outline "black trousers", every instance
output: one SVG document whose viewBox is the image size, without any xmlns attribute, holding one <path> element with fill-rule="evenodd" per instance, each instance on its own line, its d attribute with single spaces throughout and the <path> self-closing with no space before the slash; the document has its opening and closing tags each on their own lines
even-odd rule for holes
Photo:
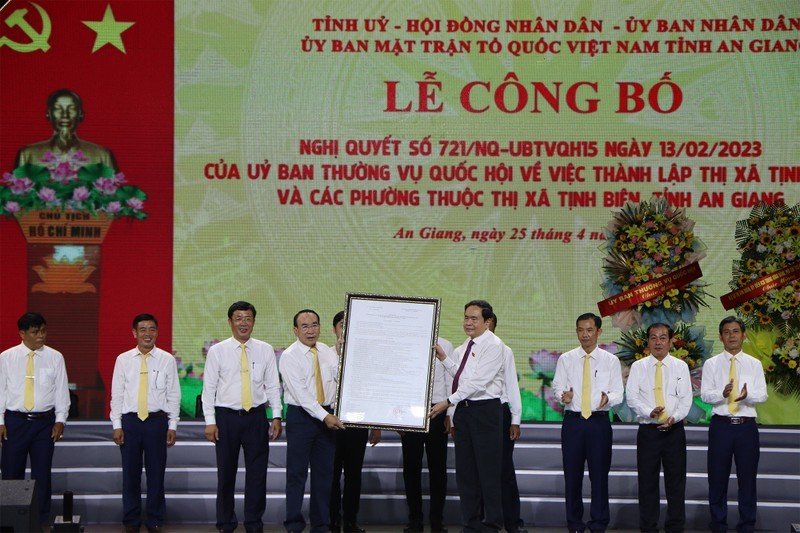
<svg viewBox="0 0 800 533">
<path fill-rule="evenodd" d="M 520 497 L 513 458 L 513 453 L 515 442 L 509 438 L 511 422 L 511 412 L 508 403 L 504 403 L 502 407 L 503 422 L 502 433 L 502 476 L 501 480 L 502 486 L 502 503 L 504 526 L 507 532 L 515 531 L 523 526 L 523 522 L 520 517 L 521 512 L 520 505 Z"/>
<path fill-rule="evenodd" d="M 658 424 L 640 424 L 637 436 L 637 453 L 638 487 L 640 514 L 640 528 L 642 532 L 657 532 L 660 510 L 659 485 L 659 473 L 663 465 L 665 490 L 667 502 L 667 510 L 664 528 L 667 533 L 675 533 L 684 531 L 685 517 L 686 454 L 686 439 L 683 423 L 677 423 L 669 431 L 658 431 Z"/>
<path fill-rule="evenodd" d="M 758 427 L 754 420 L 739 424 L 730 424 L 728 418 L 714 415 L 710 423 L 707 460 L 709 489 L 709 501 L 711 520 L 709 527 L 711 531 L 725 531 L 727 527 L 727 496 L 732 460 L 736 462 L 737 473 L 739 522 L 736 529 L 741 532 L 754 530 L 756 520 L 757 498 L 756 482 L 760 450 Z"/>
<path fill-rule="evenodd" d="M 369 432 L 366 428 L 352 427 L 335 432 L 336 448 L 334 461 L 333 480 L 330 499 L 330 508 L 331 524 L 341 523 L 340 516 L 340 508 L 343 512 L 343 523 L 348 524 L 356 523 L 359 509 L 362 483 L 362 469 Z M 344 475 L 344 486 L 343 491 L 341 485 L 342 472 Z"/>
<path fill-rule="evenodd" d="M 306 525 L 302 512 L 306 483 L 310 466 L 311 473 L 309 509 L 309 519 L 312 533 L 321 533 L 330 531 L 329 526 L 330 513 L 329 508 L 335 450 L 335 430 L 328 429 L 324 422 L 310 415 L 301 407 L 289 404 L 287 408 L 286 431 L 287 446 L 286 457 L 286 519 L 283 525 L 287 531 L 303 531 Z"/>
<path fill-rule="evenodd" d="M 430 512 L 429 516 L 431 525 L 441 526 L 443 522 L 443 515 L 447 489 L 447 451 L 448 435 L 445 430 L 446 411 L 431 419 L 428 433 L 408 432 L 401 433 L 403 468 L 403 475 L 406 498 L 409 510 L 409 524 L 423 525 L 422 490 L 422 477 L 423 455 L 427 456 L 430 502 Z"/>
<path fill-rule="evenodd" d="M 587 419 L 583 419 L 580 413 L 573 411 L 566 411 L 561 430 L 562 457 L 565 480 L 565 494 L 567 525 L 570 530 L 606 530 L 610 520 L 608 477 L 610 470 L 612 455 L 612 429 L 608 412 L 601 411 L 594 413 Z M 585 463 L 587 465 L 591 484 L 591 497 L 590 520 L 584 524 L 583 517 L 584 509 L 582 495 Z"/>
<path fill-rule="evenodd" d="M 456 477 L 460 499 L 463 528 L 462 532 L 499 531 L 503 526 L 501 484 L 502 444 L 502 413 L 499 399 L 459 402 L 454 415 L 455 435 Z M 481 501 L 483 501 L 485 519 L 481 521 Z"/>
<path fill-rule="evenodd" d="M 51 435 L 55 420 L 55 412 L 33 419 L 29 419 L 24 416 L 13 415 L 7 411 L 5 415 L 5 422 L 8 438 L 0 448 L 0 466 L 3 480 L 20 480 L 25 479 L 25 472 L 28 456 L 30 456 L 31 468 L 31 479 L 35 480 L 39 513 L 40 524 L 50 524 L 51 490 L 51 474 L 54 443 Z"/>
<path fill-rule="evenodd" d="M 269 452 L 269 422 L 266 416 L 266 407 L 252 408 L 249 414 L 241 415 L 235 411 L 219 407 L 215 409 L 216 419 L 219 432 L 219 439 L 215 444 L 217 464 L 217 482 L 216 527 L 225 531 L 234 531 L 238 524 L 234 506 L 234 497 L 236 477 L 240 447 L 244 452 L 245 474 L 244 505 L 244 523 L 246 530 L 263 530 L 262 518 L 266 508 L 266 481 Z"/>
<path fill-rule="evenodd" d="M 146 526 L 161 526 L 164 522 L 166 508 L 164 484 L 167 455 L 166 441 L 168 428 L 168 417 L 165 413 L 151 414 L 145 421 L 141 421 L 136 413 L 127 413 L 122 415 L 122 429 L 124 433 L 124 444 L 120 446 L 123 483 L 123 525 L 141 525 L 141 480 L 143 466 L 146 473 L 147 491 L 146 507 L 147 515 Z"/>
</svg>

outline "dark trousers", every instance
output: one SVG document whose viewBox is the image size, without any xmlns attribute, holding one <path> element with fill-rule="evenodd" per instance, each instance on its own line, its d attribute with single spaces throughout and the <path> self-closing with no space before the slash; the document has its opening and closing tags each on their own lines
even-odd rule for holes
<svg viewBox="0 0 800 533">
<path fill-rule="evenodd" d="M 603 411 L 592 414 L 588 419 L 583 419 L 580 413 L 566 410 L 561 430 L 562 458 L 565 481 L 565 491 L 566 513 L 568 529 L 582 531 L 587 527 L 591 530 L 606 530 L 610 520 L 608 481 L 612 456 L 612 429 L 608 413 Z M 590 520 L 584 524 L 583 517 L 584 509 L 582 495 L 585 463 L 587 464 L 591 486 L 591 497 Z"/>
<path fill-rule="evenodd" d="M 511 532 L 515 531 L 523 526 L 523 522 L 520 517 L 520 498 L 513 458 L 513 453 L 515 442 L 509 438 L 511 422 L 511 414 L 509 405 L 506 402 L 502 407 L 503 420 L 502 435 L 502 472 L 501 476 L 502 490 L 502 508 L 503 512 L 504 526 L 507 532 Z"/>
<path fill-rule="evenodd" d="M 233 410 L 217 407 L 215 411 L 219 434 L 219 439 L 215 444 L 217 464 L 217 502 L 216 509 L 217 517 L 216 528 L 228 531 L 234 531 L 238 524 L 234 506 L 234 494 L 240 447 L 244 451 L 245 475 L 244 504 L 244 524 L 246 529 L 259 531 L 263 529 L 262 518 L 266 508 L 266 480 L 269 451 L 269 424 L 264 406 L 254 408 L 247 414 L 242 415 Z"/>
<path fill-rule="evenodd" d="M 301 512 L 309 465 L 311 469 L 311 477 L 309 515 L 312 533 L 329 532 L 329 516 L 330 493 L 333 481 L 333 464 L 336 444 L 334 430 L 328 429 L 324 423 L 308 414 L 303 408 L 289 404 L 287 408 L 286 431 L 287 444 L 286 473 L 286 519 L 283 524 L 288 531 L 302 531 L 306 524 Z"/>
<path fill-rule="evenodd" d="M 28 458 L 30 455 L 31 473 L 31 479 L 35 480 L 39 512 L 39 520 L 41 524 L 50 524 L 51 490 L 51 473 L 54 444 L 52 437 L 52 431 L 55 421 L 55 413 L 35 419 L 12 415 L 8 411 L 5 416 L 5 423 L 7 431 L 7 439 L 0 448 L 0 466 L 3 480 L 20 480 L 25 479 L 25 470 Z"/>
<path fill-rule="evenodd" d="M 422 494 L 422 477 L 423 455 L 427 455 L 430 501 L 430 523 L 434 526 L 441 526 L 443 522 L 443 514 L 447 488 L 447 451 L 448 435 L 445 430 L 446 411 L 430 420 L 428 433 L 408 432 L 401 432 L 403 467 L 403 475 L 406 497 L 409 510 L 409 524 L 423 525 Z"/>
<path fill-rule="evenodd" d="M 142 422 L 135 413 L 122 414 L 122 429 L 124 433 L 124 444 L 120 447 L 122 463 L 123 493 L 123 525 L 141 525 L 141 474 L 144 465 L 146 474 L 147 490 L 146 507 L 147 515 L 146 526 L 159 526 L 163 524 L 166 509 L 164 483 L 167 456 L 166 437 L 168 426 L 168 417 L 164 414 L 149 417 Z"/>
<path fill-rule="evenodd" d="M 686 453 L 686 439 L 683 423 L 677 423 L 668 431 L 659 431 L 656 424 L 640 424 L 637 435 L 637 453 L 638 487 L 640 518 L 640 528 L 642 532 L 657 532 L 660 509 L 659 486 L 659 473 L 663 465 L 665 490 L 667 502 L 667 510 L 664 530 L 669 533 L 684 531 L 685 517 Z"/>
<path fill-rule="evenodd" d="M 711 518 L 710 527 L 711 531 L 727 531 L 727 496 L 732 460 L 735 460 L 737 470 L 739 522 L 736 529 L 741 532 L 749 532 L 754 530 L 756 519 L 757 496 L 756 482 L 760 450 L 758 426 L 753 420 L 737 425 L 730 424 L 723 418 L 715 415 L 710 422 L 707 461 L 709 488 L 709 501 Z"/>
<path fill-rule="evenodd" d="M 335 441 L 336 439 L 332 487 L 330 501 L 330 510 L 331 524 L 341 523 L 340 516 L 340 507 L 343 511 L 343 523 L 348 524 L 356 524 L 359 509 L 362 481 L 361 476 L 366 447 L 369 433 L 369 429 L 352 427 L 342 431 L 335 431 Z M 341 478 L 344 472 L 344 491 L 341 487 Z"/>
<path fill-rule="evenodd" d="M 486 531 L 499 531 L 503 524 L 501 487 L 502 441 L 502 413 L 499 399 L 459 402 L 454 415 L 456 475 L 462 514 L 463 532 Z M 485 519 L 481 522 L 481 504 L 483 500 Z"/>
</svg>

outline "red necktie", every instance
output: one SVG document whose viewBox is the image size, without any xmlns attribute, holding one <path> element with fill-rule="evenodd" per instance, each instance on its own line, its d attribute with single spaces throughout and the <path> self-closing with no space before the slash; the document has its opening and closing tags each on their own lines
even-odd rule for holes
<svg viewBox="0 0 800 533">
<path fill-rule="evenodd" d="M 471 339 L 468 344 L 466 349 L 464 353 L 459 367 L 453 381 L 452 388 L 452 393 L 456 392 L 458 388 L 459 379 L 461 374 L 470 355 L 471 350 L 475 342 Z"/>
</svg>

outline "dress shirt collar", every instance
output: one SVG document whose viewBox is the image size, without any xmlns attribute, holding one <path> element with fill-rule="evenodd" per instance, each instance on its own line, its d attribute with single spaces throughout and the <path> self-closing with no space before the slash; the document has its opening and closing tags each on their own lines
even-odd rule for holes
<svg viewBox="0 0 800 533">
<path fill-rule="evenodd" d="M 726 351 L 723 351 L 723 355 L 726 361 L 729 363 L 733 357 L 737 357 L 737 361 L 741 362 L 743 359 L 744 352 L 740 350 L 737 354 L 732 354 Z"/>
<path fill-rule="evenodd" d="M 655 367 L 659 361 L 656 357 L 651 354 L 648 357 L 649 360 L 648 363 L 649 366 Z M 670 359 L 674 357 L 669 352 L 661 361 L 665 367 L 670 365 Z"/>
<path fill-rule="evenodd" d="M 312 355 L 311 350 L 312 346 L 309 346 L 303 343 L 298 339 L 299 347 L 303 350 L 305 354 Z M 319 345 L 318 347 L 316 342 L 313 347 L 317 348 L 316 349 L 319 354 Z"/>
<path fill-rule="evenodd" d="M 150 358 L 154 358 L 157 348 L 154 344 L 154 347 L 148 352 L 147 352 Z M 138 346 L 135 348 L 136 352 L 133 357 L 141 357 L 144 355 L 141 351 Z"/>
<path fill-rule="evenodd" d="M 32 352 L 38 356 L 43 356 L 44 352 L 47 347 L 48 346 L 44 345 L 40 348 L 36 350 L 31 350 L 28 346 L 23 343 L 25 342 L 21 342 L 20 344 L 21 348 L 25 350 L 26 357 L 30 352 Z"/>
<path fill-rule="evenodd" d="M 473 342 L 473 348 L 479 345 L 494 335 L 491 331 L 487 328 L 485 332 L 479 336 L 474 338 L 468 337 L 466 341 L 468 344 L 470 340 Z"/>
</svg>

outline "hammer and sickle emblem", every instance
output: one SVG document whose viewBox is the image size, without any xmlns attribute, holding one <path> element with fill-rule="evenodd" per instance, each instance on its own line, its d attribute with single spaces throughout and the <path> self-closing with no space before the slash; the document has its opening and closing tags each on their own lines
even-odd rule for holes
<svg viewBox="0 0 800 533">
<path fill-rule="evenodd" d="M 26 8 L 15 9 L 4 21 L 8 27 L 18 27 L 32 40 L 27 43 L 20 43 L 4 37 L 0 37 L 0 47 L 6 45 L 14 51 L 25 53 L 40 50 L 47 52 L 50 47 L 48 41 L 51 31 L 51 22 L 46 11 L 37 4 L 30 2 L 37 10 L 42 20 L 42 31 L 38 32 L 31 26 L 25 18 L 28 12 Z"/>
</svg>

